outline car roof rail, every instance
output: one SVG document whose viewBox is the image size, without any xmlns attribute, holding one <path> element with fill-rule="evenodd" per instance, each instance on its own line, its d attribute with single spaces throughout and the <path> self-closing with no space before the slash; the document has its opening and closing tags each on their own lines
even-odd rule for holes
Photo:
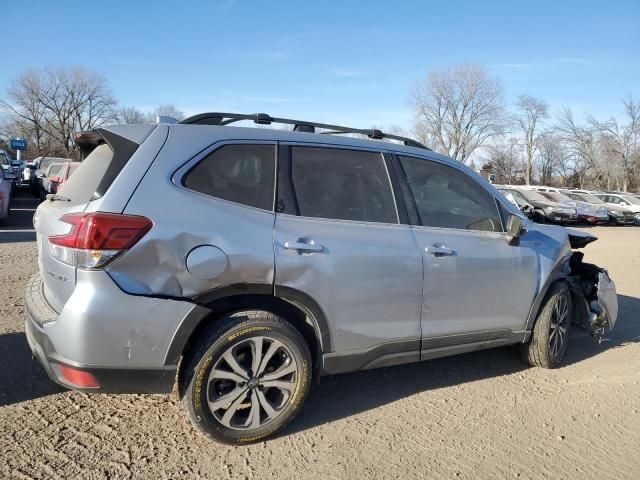
<svg viewBox="0 0 640 480">
<path fill-rule="evenodd" d="M 323 134 L 360 134 L 372 139 L 388 139 L 402 142 L 405 146 L 409 146 L 429 150 L 430 149 L 418 141 L 405 137 L 397 135 L 385 133 L 377 129 L 360 129 L 336 125 L 320 123 L 316 122 L 273 117 L 265 113 L 248 114 L 217 112 L 209 112 L 191 116 L 178 123 L 183 124 L 213 125 L 224 126 L 240 121 L 248 120 L 261 125 L 269 125 L 273 123 L 282 124 L 293 125 L 293 131 L 309 133 L 316 133 L 316 129 L 328 130 L 320 133 Z"/>
</svg>

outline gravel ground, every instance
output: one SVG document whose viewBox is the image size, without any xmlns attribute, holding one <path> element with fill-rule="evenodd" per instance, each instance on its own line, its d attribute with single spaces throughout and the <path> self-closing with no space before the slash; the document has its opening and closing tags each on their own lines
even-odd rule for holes
<svg viewBox="0 0 640 480">
<path fill-rule="evenodd" d="M 247 447 L 229 447 L 211 443 L 189 425 L 176 395 L 89 395 L 62 390 L 51 383 L 31 357 L 23 331 L 24 313 L 23 290 L 26 280 L 36 269 L 36 249 L 30 221 L 36 204 L 25 196 L 15 199 L 12 226 L 0 230 L 0 478 L 341 478 L 480 478 L 619 479 L 640 477 L 640 227 L 600 227 L 591 229 L 601 240 L 586 248 L 586 259 L 608 267 L 617 284 L 621 309 L 617 327 L 606 342 L 598 344 L 582 331 L 573 329 L 566 367 L 552 371 L 525 367 L 512 348 L 502 348 L 444 359 L 328 378 L 315 388 L 297 420 L 279 438 Z"/>
</svg>

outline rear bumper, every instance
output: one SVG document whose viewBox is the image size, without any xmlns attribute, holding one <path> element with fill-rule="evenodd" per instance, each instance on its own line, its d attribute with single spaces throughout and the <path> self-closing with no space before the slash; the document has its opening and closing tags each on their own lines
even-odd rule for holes
<svg viewBox="0 0 640 480">
<path fill-rule="evenodd" d="M 29 280 L 25 293 L 26 318 L 25 333 L 32 352 L 52 380 L 64 387 L 82 391 L 106 393 L 169 393 L 173 388 L 177 366 L 164 364 L 164 352 L 156 351 L 156 363 L 143 364 L 140 357 L 132 357 L 132 349 L 138 348 L 131 336 L 134 331 L 139 335 L 144 333 L 136 330 L 141 320 L 134 317 L 140 310 L 125 318 L 131 324 L 124 334 L 130 336 L 128 345 L 120 338 L 123 332 L 119 330 L 117 321 L 113 322 L 118 330 L 111 332 L 104 328 L 104 314 L 123 315 L 122 310 L 118 306 L 119 298 L 112 298 L 113 306 L 110 311 L 97 315 L 95 308 L 102 309 L 103 305 L 84 294 L 84 301 L 80 312 L 74 304 L 73 294 L 60 315 L 53 310 L 46 300 L 40 275 L 36 274 Z M 65 381 L 59 366 L 69 367 L 77 371 L 90 373 L 98 382 L 99 388 L 83 388 Z M 145 348 L 141 345 L 138 353 L 150 360 L 154 357 L 145 354 Z M 95 329 L 95 321 L 102 322 L 102 334 Z M 171 339 L 172 334 L 158 325 L 164 335 L 168 335 L 167 344 Z M 153 314 L 147 309 L 142 321 L 152 320 L 146 316 Z M 178 325 L 183 317 L 177 317 L 174 321 Z M 141 297 L 143 304 L 152 299 Z M 149 322 L 149 328 L 153 330 L 153 322 Z M 105 361 L 105 355 L 110 356 L 110 361 Z M 108 278 L 105 272 L 98 273 Z M 154 332 L 150 332 L 148 337 L 152 337 Z M 166 300 L 157 300 L 162 303 Z"/>
</svg>

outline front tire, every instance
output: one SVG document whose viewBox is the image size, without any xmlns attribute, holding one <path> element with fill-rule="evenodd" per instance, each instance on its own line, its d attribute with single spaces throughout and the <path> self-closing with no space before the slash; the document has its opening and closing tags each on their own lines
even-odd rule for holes
<svg viewBox="0 0 640 480">
<path fill-rule="evenodd" d="M 311 382 L 312 370 L 309 349 L 302 335 L 288 322 L 279 316 L 263 311 L 242 311 L 228 314 L 216 320 L 201 334 L 198 342 L 184 360 L 184 365 L 179 382 L 181 399 L 188 416 L 194 425 L 211 438 L 222 443 L 238 445 L 260 441 L 282 430 L 298 413 L 308 394 Z"/>
<path fill-rule="evenodd" d="M 572 310 L 571 295 L 565 282 L 556 282 L 550 289 L 546 296 L 544 305 L 537 317 L 529 343 L 521 345 L 521 352 L 524 360 L 530 365 L 545 368 L 556 368 L 561 365 L 567 349 L 569 328 L 572 322 Z"/>
</svg>

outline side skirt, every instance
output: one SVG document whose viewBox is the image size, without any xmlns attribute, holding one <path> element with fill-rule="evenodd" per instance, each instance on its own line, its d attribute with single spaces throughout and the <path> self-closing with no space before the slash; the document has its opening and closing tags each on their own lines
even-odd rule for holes
<svg viewBox="0 0 640 480">
<path fill-rule="evenodd" d="M 429 338 L 422 340 L 413 340 L 384 344 L 365 350 L 360 350 L 338 353 L 323 354 L 323 366 L 321 374 L 326 375 L 344 373 L 415 362 L 460 354 L 480 350 L 521 343 L 526 339 L 527 331 L 515 332 L 509 330 L 495 330 L 491 331 Z"/>
</svg>

